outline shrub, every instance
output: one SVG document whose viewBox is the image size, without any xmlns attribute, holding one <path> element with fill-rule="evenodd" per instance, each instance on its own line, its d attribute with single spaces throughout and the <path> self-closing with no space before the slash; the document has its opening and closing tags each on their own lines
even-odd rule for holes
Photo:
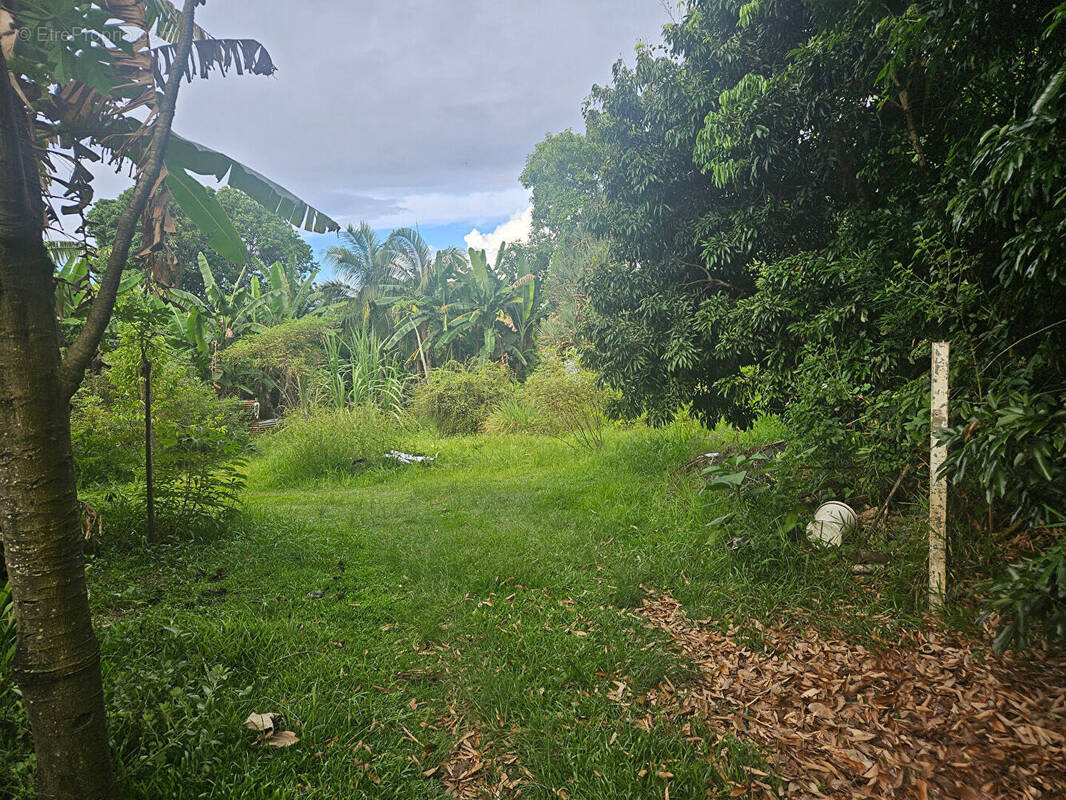
<svg viewBox="0 0 1066 800">
<path fill-rule="evenodd" d="M 581 368 L 572 361 L 564 360 L 557 355 L 549 353 L 525 383 L 516 388 L 514 396 L 501 402 L 484 424 L 484 431 L 495 433 L 515 433 L 522 432 L 546 435 L 558 435 L 574 433 L 596 439 L 604 420 L 604 414 L 609 398 L 609 392 L 598 385 L 595 374 Z"/>
<path fill-rule="evenodd" d="M 1030 376 L 1009 375 L 990 385 L 979 402 L 963 401 L 956 410 L 961 423 L 944 433 L 949 454 L 945 469 L 965 503 L 975 488 L 983 494 L 990 520 L 1009 519 L 1015 524 L 1058 532 L 1049 549 L 1011 565 L 992 587 L 990 609 L 999 613 L 1002 624 L 993 643 L 998 651 L 1013 646 L 1023 650 L 1041 636 L 1060 645 L 1066 641 L 1066 542 L 1059 531 L 1066 521 L 1063 509 L 1066 498 L 1066 394 L 1061 391 L 1032 392 Z M 1043 370 L 1049 366 L 1039 357 L 1029 367 Z M 976 496 L 969 503 L 979 505 Z"/>
<path fill-rule="evenodd" d="M 305 417 L 294 417 L 286 421 L 279 431 L 265 440 L 263 458 L 254 464 L 248 480 L 253 484 L 275 487 L 304 485 L 355 472 L 368 465 L 383 462 L 386 451 L 394 449 L 400 426 L 394 417 L 373 406 L 365 406 L 353 409 L 335 410 L 317 410 Z"/>
<path fill-rule="evenodd" d="M 415 392 L 411 408 L 416 415 L 433 423 L 441 434 L 445 436 L 478 433 L 490 415 L 508 395 L 512 385 L 510 377 L 505 367 L 495 362 L 484 362 L 469 366 L 451 365 L 447 368 L 432 370 L 430 374 L 430 383 L 419 387 Z"/>
<path fill-rule="evenodd" d="M 144 468 L 143 412 L 129 407 L 121 410 L 110 405 L 107 398 L 83 389 L 72 400 L 71 425 L 72 443 L 78 480 L 81 487 L 104 486 L 134 482 Z"/>
<path fill-rule="evenodd" d="M 991 610 L 1001 612 L 1003 621 L 993 643 L 995 650 L 1000 653 L 1012 645 L 1020 649 L 1026 649 L 1041 633 L 1045 639 L 1060 645 L 1066 641 L 1066 540 L 1060 539 L 1044 553 L 1030 557 L 1010 566 L 1006 574 L 992 586 Z"/>
<path fill-rule="evenodd" d="M 324 341 L 336 323 L 326 318 L 318 317 L 306 317 L 301 319 L 286 322 L 240 340 L 222 352 L 221 363 L 226 382 L 257 398 L 265 414 L 278 405 L 290 408 L 302 407 L 304 391 L 325 361 Z"/>
<path fill-rule="evenodd" d="M 1015 381 L 1006 386 L 993 386 L 980 403 L 966 402 L 960 404 L 959 415 L 963 422 L 946 433 L 949 456 L 947 468 L 954 484 L 965 484 L 972 480 L 982 491 L 989 506 L 996 504 L 1009 511 L 1011 520 L 1023 520 L 1035 527 L 1060 522 L 1066 495 L 1066 392 L 1030 393 L 1023 381 Z"/>
<path fill-rule="evenodd" d="M 236 504 L 242 481 L 237 470 L 249 438 L 234 402 L 218 399 L 212 390 L 197 378 L 189 361 L 167 349 L 161 337 L 149 337 L 143 342 L 152 362 L 153 422 L 153 460 L 157 518 L 162 532 L 184 529 L 199 520 L 220 520 Z M 76 394 L 72 412 L 72 437 L 76 468 L 82 488 L 108 488 L 134 483 L 143 508 L 145 475 L 143 381 L 141 374 L 141 338 L 132 325 L 119 325 L 119 345 L 106 355 L 111 367 L 104 378 L 93 381 Z"/>
</svg>

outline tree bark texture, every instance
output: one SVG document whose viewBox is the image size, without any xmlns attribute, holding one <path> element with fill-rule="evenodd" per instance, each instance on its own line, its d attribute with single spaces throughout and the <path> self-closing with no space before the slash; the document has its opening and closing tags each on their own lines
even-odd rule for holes
<svg viewBox="0 0 1066 800">
<path fill-rule="evenodd" d="M 60 382 L 60 338 L 56 319 L 53 266 L 42 240 L 43 210 L 37 166 L 30 144 L 26 112 L 13 96 L 5 61 L 0 53 L 0 530 L 18 629 L 13 675 L 22 692 L 37 755 L 37 788 L 39 800 L 109 800 L 115 796 L 114 772 L 107 734 L 98 645 L 92 629 L 83 565 L 83 542 L 70 435 L 68 398 Z"/>
</svg>

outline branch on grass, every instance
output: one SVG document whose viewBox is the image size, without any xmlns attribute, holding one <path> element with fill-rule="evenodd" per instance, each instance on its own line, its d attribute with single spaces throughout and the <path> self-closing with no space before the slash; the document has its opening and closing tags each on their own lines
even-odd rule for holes
<svg viewBox="0 0 1066 800">
<path fill-rule="evenodd" d="M 162 102 L 154 125 L 147 159 L 138 177 L 130 200 L 119 218 L 112 250 L 97 296 L 89 312 L 85 326 L 77 339 L 68 350 L 61 365 L 60 380 L 63 391 L 68 398 L 72 396 L 82 381 L 85 370 L 94 356 L 112 315 L 123 270 L 127 262 L 136 227 L 160 178 L 165 150 L 173 122 L 178 94 L 184 72 L 175 68 L 167 78 Z M 185 0 L 182 19 L 183 26 L 176 50 L 175 61 L 180 64 L 189 59 L 195 32 L 194 9 L 200 0 Z"/>
</svg>

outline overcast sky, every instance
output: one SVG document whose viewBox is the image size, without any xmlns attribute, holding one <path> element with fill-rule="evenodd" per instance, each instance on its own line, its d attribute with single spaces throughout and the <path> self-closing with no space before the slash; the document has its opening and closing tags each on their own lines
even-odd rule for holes
<svg viewBox="0 0 1066 800">
<path fill-rule="evenodd" d="M 657 42 L 674 0 L 451 0 L 309 0 L 299 4 L 286 0 L 213 0 L 198 11 L 198 21 L 215 37 L 256 37 L 268 47 L 279 70 L 275 77 L 215 77 L 183 86 L 174 130 L 225 152 L 277 180 L 344 224 L 368 220 L 378 229 L 418 224 L 433 246 L 460 245 L 474 227 L 487 233 L 514 217 L 507 230 L 521 230 L 529 197 L 518 181 L 527 154 L 544 135 L 571 127 L 582 131 L 581 106 L 592 85 L 609 81 L 612 63 L 621 57 L 631 64 L 636 42 Z M 102 194 L 113 194 L 118 186 L 112 178 L 97 185 Z"/>
</svg>

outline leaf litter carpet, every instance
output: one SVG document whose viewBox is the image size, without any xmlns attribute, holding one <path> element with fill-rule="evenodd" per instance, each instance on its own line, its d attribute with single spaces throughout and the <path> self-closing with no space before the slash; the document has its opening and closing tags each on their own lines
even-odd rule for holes
<svg viewBox="0 0 1066 800">
<path fill-rule="evenodd" d="M 647 694 L 652 711 L 679 722 L 697 715 L 713 730 L 760 744 L 771 759 L 778 783 L 752 769 L 749 783 L 732 785 L 732 793 L 795 798 L 960 798 L 1066 798 L 1066 660 L 1043 657 L 995 658 L 980 644 L 932 631 L 909 633 L 875 651 L 803 626 L 762 628 L 763 648 L 755 650 L 738 641 L 735 628 L 725 632 L 689 619 L 679 602 L 668 596 L 652 596 L 644 601 L 643 614 L 651 626 L 668 634 L 678 649 L 698 666 L 699 676 L 688 686 L 677 688 L 666 682 Z"/>
</svg>

